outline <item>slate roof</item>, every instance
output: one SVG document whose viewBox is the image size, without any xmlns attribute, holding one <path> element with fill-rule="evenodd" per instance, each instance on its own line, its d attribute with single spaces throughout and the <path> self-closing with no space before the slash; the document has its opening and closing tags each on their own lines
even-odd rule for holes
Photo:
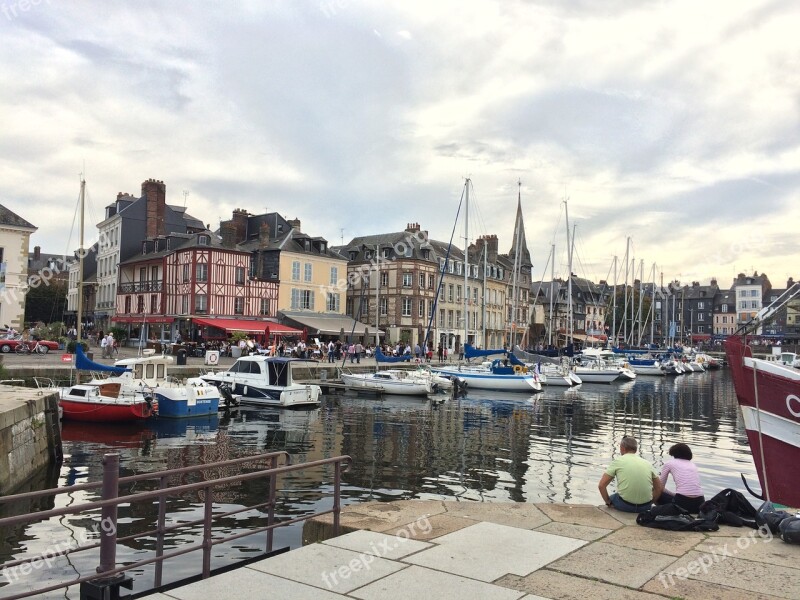
<svg viewBox="0 0 800 600">
<path fill-rule="evenodd" d="M 35 230 L 38 228 L 0 203 L 0 225 L 4 225 Z"/>
</svg>

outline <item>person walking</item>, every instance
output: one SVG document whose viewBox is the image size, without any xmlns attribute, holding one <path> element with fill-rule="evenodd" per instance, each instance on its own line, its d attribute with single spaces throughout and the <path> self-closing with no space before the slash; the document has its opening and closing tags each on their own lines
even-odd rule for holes
<svg viewBox="0 0 800 600">
<path fill-rule="evenodd" d="M 108 351 L 107 350 L 107 345 L 108 341 L 106 336 L 101 336 L 99 343 L 99 344 L 101 348 L 101 358 L 105 359 L 107 356 Z"/>
<path fill-rule="evenodd" d="M 355 346 L 356 363 L 360 365 L 360 358 L 363 351 L 364 350 L 362 345 L 359 341 Z"/>
<path fill-rule="evenodd" d="M 328 343 L 327 347 L 328 359 L 328 363 L 334 363 L 334 359 L 335 349 L 336 347 L 332 339 Z"/>
</svg>

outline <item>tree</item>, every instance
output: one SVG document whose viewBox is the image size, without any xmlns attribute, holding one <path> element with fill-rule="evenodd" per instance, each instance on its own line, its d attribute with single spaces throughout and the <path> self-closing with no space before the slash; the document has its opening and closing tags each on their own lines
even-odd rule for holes
<svg viewBox="0 0 800 600">
<path fill-rule="evenodd" d="M 25 315 L 24 319 L 26 323 L 34 323 L 38 322 L 49 323 L 62 320 L 66 308 L 67 296 L 67 282 L 63 280 L 52 279 L 45 283 L 41 283 L 36 287 L 30 287 L 26 293 L 25 302 Z"/>
</svg>

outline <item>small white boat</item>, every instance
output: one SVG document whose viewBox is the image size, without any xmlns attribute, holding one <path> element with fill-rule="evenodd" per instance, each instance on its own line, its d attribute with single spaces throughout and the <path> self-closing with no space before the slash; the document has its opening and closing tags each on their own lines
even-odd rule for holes
<svg viewBox="0 0 800 600">
<path fill-rule="evenodd" d="M 479 389 L 518 392 L 537 392 L 542 390 L 542 385 L 537 375 L 526 366 L 516 365 L 505 365 L 501 359 L 495 359 L 488 367 L 484 366 L 474 367 L 463 366 L 450 368 L 438 367 L 433 369 L 439 373 L 455 377 L 466 383 L 469 389 Z"/>
<path fill-rule="evenodd" d="M 430 378 L 414 377 L 406 371 L 397 369 L 390 369 L 369 373 L 362 373 L 356 374 L 343 372 L 340 376 L 347 389 L 357 391 L 370 391 L 376 393 L 384 393 L 398 395 L 407 395 L 418 396 L 433 393 L 433 384 Z"/>
</svg>

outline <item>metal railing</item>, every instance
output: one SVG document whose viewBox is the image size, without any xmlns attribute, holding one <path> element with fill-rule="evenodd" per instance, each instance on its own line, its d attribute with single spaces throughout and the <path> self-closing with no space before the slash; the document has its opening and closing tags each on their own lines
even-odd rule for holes
<svg viewBox="0 0 800 600">
<path fill-rule="evenodd" d="M 105 454 L 103 460 L 103 481 L 0 497 L 0 505 L 81 491 L 102 489 L 102 500 L 60 508 L 1 518 L 0 528 L 27 524 L 65 515 L 73 515 L 101 509 L 101 529 L 99 542 L 47 553 L 48 560 L 82 551 L 100 549 L 100 561 L 95 574 L 3 597 L 3 600 L 16 600 L 81 584 L 81 597 L 104 597 L 104 593 L 118 592 L 120 586 L 130 588 L 133 580 L 125 577 L 124 572 L 155 563 L 153 589 L 162 587 L 163 561 L 193 552 L 202 551 L 202 579 L 211 575 L 211 552 L 214 546 L 263 532 L 267 533 L 266 554 L 273 552 L 273 537 L 275 528 L 298 523 L 320 515 L 333 514 L 333 536 L 340 534 L 341 488 L 341 473 L 349 467 L 352 459 L 346 455 L 292 465 L 288 452 L 280 451 L 271 453 L 119 478 L 119 454 Z M 277 476 L 326 465 L 334 465 L 333 504 L 331 509 L 275 523 Z M 213 503 L 212 491 L 215 487 L 260 479 L 269 479 L 269 491 L 266 502 L 212 515 Z M 117 538 L 117 510 L 119 505 L 158 500 L 158 513 L 156 529 Z M 204 496 L 204 518 L 166 526 L 167 497 L 201 490 Z M 267 508 L 267 525 L 223 537 L 213 537 L 213 520 L 253 510 Z M 262 461 L 267 461 L 268 467 L 261 470 L 171 487 L 167 487 L 167 479 L 172 476 Z M 154 535 L 156 539 L 155 556 L 122 566 L 116 566 L 117 543 Z M 202 542 L 164 553 L 165 535 L 176 529 L 203 525 Z M 146 480 L 158 480 L 159 489 L 119 496 L 119 486 Z M 13 560 L 0 565 L 0 572 L 44 560 L 41 555 Z M 278 465 L 281 458 L 285 460 L 284 464 Z"/>
<path fill-rule="evenodd" d="M 163 282 L 159 280 L 144 280 L 146 281 L 128 282 L 119 284 L 117 294 L 121 294 L 141 292 L 147 292 L 162 291 L 163 287 Z"/>
</svg>

